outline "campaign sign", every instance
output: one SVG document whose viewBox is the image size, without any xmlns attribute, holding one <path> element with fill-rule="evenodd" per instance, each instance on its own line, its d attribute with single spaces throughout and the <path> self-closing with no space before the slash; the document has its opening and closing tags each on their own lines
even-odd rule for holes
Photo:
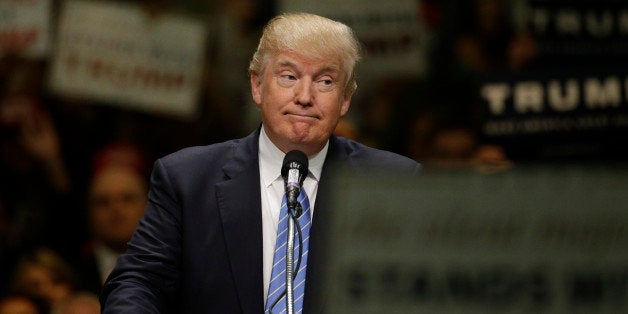
<svg viewBox="0 0 628 314">
<path fill-rule="evenodd" d="M 397 77 L 402 76 L 416 76 L 424 74 L 427 66 L 426 51 L 427 35 L 418 18 L 418 2 L 413 0 L 364 1 L 360 0 L 321 0 L 317 1 L 295 0 L 283 0 L 278 3 L 279 12 L 307 12 L 321 15 L 344 23 L 353 29 L 361 42 L 364 54 L 364 61 L 359 64 L 360 81 L 362 86 L 371 78 L 381 78 L 387 76 Z"/>
<path fill-rule="evenodd" d="M 50 84 L 53 90 L 64 95 L 84 97 L 103 103 L 131 109 L 189 119 L 196 114 L 198 98 L 203 71 L 205 56 L 206 29 L 202 22 L 189 17 L 166 13 L 158 15 L 149 15 L 141 6 L 129 3 L 94 1 L 66 1 L 59 19 L 56 49 L 52 61 Z"/>
<path fill-rule="evenodd" d="M 628 52 L 628 2 L 621 0 L 533 0 L 528 0 L 528 27 L 539 41 L 541 52 L 546 55 L 561 56 L 605 56 L 624 57 Z"/>
<path fill-rule="evenodd" d="M 48 0 L 4 0 L 0 2 L 0 56 L 6 53 L 14 53 L 28 57 L 37 58 L 43 58 L 49 53 L 50 45 L 51 15 L 52 1 Z"/>
<path fill-rule="evenodd" d="M 468 173 L 425 173 L 417 180 L 409 181 L 399 176 L 345 176 L 334 190 L 335 201 L 330 214 L 331 232 L 329 236 L 323 300 L 328 313 L 628 313 L 628 177 L 628 168 L 624 165 L 593 168 L 519 167 L 509 172 L 487 175 Z"/>
<path fill-rule="evenodd" d="M 565 71 L 548 71 L 525 75 L 514 75 L 501 79 L 487 80 L 481 87 L 479 92 L 485 106 L 486 117 L 483 127 L 483 133 L 487 140 L 502 145 L 513 158 L 600 158 L 604 159 L 615 158 L 620 159 L 628 156 L 626 135 L 628 131 L 628 75 L 621 68 L 605 70 L 601 67 L 580 69 L 569 73 Z"/>
</svg>

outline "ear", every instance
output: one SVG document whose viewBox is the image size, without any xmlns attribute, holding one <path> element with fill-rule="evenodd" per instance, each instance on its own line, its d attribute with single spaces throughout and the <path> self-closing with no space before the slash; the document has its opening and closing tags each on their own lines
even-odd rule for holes
<svg viewBox="0 0 628 314">
<path fill-rule="evenodd" d="M 350 105 L 353 93 L 349 93 L 348 95 L 345 95 L 341 101 L 340 116 L 341 117 L 343 116 L 348 112 Z"/>
<path fill-rule="evenodd" d="M 253 99 L 256 105 L 260 106 L 262 101 L 261 88 L 261 83 L 262 81 L 260 76 L 255 72 L 251 72 L 250 77 L 251 90 L 253 98 Z"/>
</svg>

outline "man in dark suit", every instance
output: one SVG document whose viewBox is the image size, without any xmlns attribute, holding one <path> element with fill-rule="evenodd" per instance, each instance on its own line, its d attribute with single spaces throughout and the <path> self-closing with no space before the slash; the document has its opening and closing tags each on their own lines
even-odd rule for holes
<svg viewBox="0 0 628 314">
<path fill-rule="evenodd" d="M 347 112 L 355 87 L 354 68 L 359 56 L 358 41 L 346 25 L 315 15 L 298 13 L 281 15 L 271 20 L 265 29 L 250 66 L 250 79 L 254 101 L 261 110 L 262 125 L 248 137 L 203 147 L 188 148 L 158 160 L 154 165 L 148 206 L 139 226 L 104 287 L 101 299 L 104 313 L 263 313 L 273 300 L 267 300 L 277 233 L 279 212 L 284 185 L 280 172 L 284 155 L 291 150 L 300 150 L 308 156 L 309 171 L 302 186 L 308 196 L 313 214 L 303 301 L 304 312 L 313 312 L 321 308 L 317 275 L 324 248 L 322 227 L 326 218 L 331 183 L 337 166 L 360 172 L 387 169 L 415 173 L 419 171 L 419 164 L 405 157 L 370 148 L 350 140 L 331 135 L 339 120 Z M 272 312 L 279 313 L 282 308 L 274 308 Z"/>
</svg>

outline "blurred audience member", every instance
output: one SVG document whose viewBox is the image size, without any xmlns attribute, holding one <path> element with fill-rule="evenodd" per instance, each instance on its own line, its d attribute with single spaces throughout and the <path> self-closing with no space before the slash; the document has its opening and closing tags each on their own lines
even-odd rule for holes
<svg viewBox="0 0 628 314">
<path fill-rule="evenodd" d="M 514 162 L 510 159 L 508 157 L 505 151 L 501 146 L 492 144 L 481 144 L 475 150 L 470 161 L 474 170 L 481 173 L 492 173 L 507 170 L 514 166 Z"/>
<path fill-rule="evenodd" d="M 100 314 L 100 304 L 98 298 L 95 294 L 91 293 L 84 292 L 80 292 L 74 294 L 63 300 L 54 306 L 51 311 L 51 314 Z"/>
<path fill-rule="evenodd" d="M 441 121 L 432 114 L 423 114 L 416 117 L 413 130 L 409 135 L 410 141 L 409 156 L 422 163 L 427 170 L 472 170 L 484 173 L 491 173 L 506 170 L 512 167 L 513 163 L 499 146 L 483 143 L 478 131 L 462 122 L 460 123 Z"/>
<path fill-rule="evenodd" d="M 39 99 L 35 96 L 26 94 L 14 94 L 3 97 L 0 107 L 0 123 L 12 137 L 3 142 L 3 160 L 8 163 L 25 172 L 37 166 L 41 167 L 47 175 L 46 178 L 55 190 L 64 191 L 69 189 L 70 181 L 61 152 L 60 141 L 51 117 L 39 103 Z"/>
<path fill-rule="evenodd" d="M 250 86 L 248 82 L 248 68 L 251 54 L 256 49 L 261 30 L 263 25 L 272 13 L 273 1 L 263 0 L 219 0 L 211 3 L 215 12 L 210 24 L 212 37 L 210 47 L 210 62 L 205 84 L 207 95 L 208 116 L 201 121 L 211 127 L 208 131 L 207 137 L 211 140 L 222 140 L 213 133 L 219 134 L 223 137 L 241 136 L 248 133 L 252 126 L 256 127 L 259 122 L 259 112 L 252 102 L 250 95 Z"/>
<path fill-rule="evenodd" d="M 12 291 L 29 294 L 40 298 L 46 301 L 48 305 L 53 306 L 70 295 L 75 291 L 77 279 L 74 271 L 68 263 L 58 253 L 46 248 L 39 248 L 21 257 L 16 266 L 12 283 Z"/>
<path fill-rule="evenodd" d="M 464 29 L 455 46 L 458 61 L 463 65 L 474 71 L 483 73 L 491 71 L 519 70 L 534 60 L 537 54 L 536 42 L 528 31 L 515 29 L 513 26 L 509 3 L 504 0 L 474 0 L 469 3 L 472 6 L 468 20 L 464 20 L 462 25 Z"/>
<path fill-rule="evenodd" d="M 62 240 L 69 233 L 75 232 L 74 237 L 78 237 L 74 229 L 63 225 L 76 226 L 70 221 L 58 221 L 58 217 L 73 217 L 73 207 L 72 181 L 68 173 L 55 123 L 47 107 L 47 102 L 41 89 L 41 64 L 20 59 L 16 57 L 5 57 L 0 60 L 4 71 L 0 76 L 0 224 L 0 265 L 12 265 L 20 254 L 41 245 L 62 247 L 68 244 Z M 11 266 L 0 268 L 0 285 L 5 286 L 9 276 L 6 272 Z"/>
<path fill-rule="evenodd" d="M 48 308 L 42 301 L 35 297 L 26 294 L 18 293 L 14 293 L 6 296 L 0 299 L 0 314 L 44 314 L 48 313 Z"/>
<path fill-rule="evenodd" d="M 359 128 L 358 131 L 359 141 L 377 148 L 393 151 L 401 154 L 406 155 L 404 139 L 410 119 L 415 111 L 420 110 L 421 105 L 426 99 L 410 98 L 402 99 L 405 95 L 414 94 L 418 88 L 413 80 L 405 79 L 382 79 L 377 85 L 365 92 L 365 97 L 366 101 L 357 107 L 359 114 L 357 119 Z M 412 89 L 411 93 L 407 91 Z"/>
<path fill-rule="evenodd" d="M 86 288 L 93 292 L 98 293 L 102 284 L 116 263 L 118 255 L 126 251 L 126 244 L 130 239 L 142 216 L 147 202 L 147 173 L 148 165 L 143 151 L 133 144 L 119 142 L 107 146 L 97 152 L 93 160 L 93 169 L 88 192 L 88 223 L 91 231 L 92 239 L 85 248 L 82 258 L 83 276 L 82 280 Z"/>
<path fill-rule="evenodd" d="M 430 167 L 444 169 L 451 169 L 464 168 L 468 166 L 477 144 L 477 139 L 475 133 L 470 128 L 459 126 L 451 127 L 440 127 L 435 130 L 432 136 L 429 149 L 429 154 L 425 162 L 426 167 Z"/>
<path fill-rule="evenodd" d="M 359 136 L 359 131 L 357 126 L 352 120 L 344 118 L 341 118 L 338 123 L 334 131 L 334 135 L 344 137 L 355 140 L 358 140 Z"/>
</svg>

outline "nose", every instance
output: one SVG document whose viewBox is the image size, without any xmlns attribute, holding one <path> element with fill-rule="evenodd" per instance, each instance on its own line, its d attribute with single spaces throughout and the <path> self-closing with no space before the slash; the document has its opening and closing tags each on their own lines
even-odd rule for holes
<svg viewBox="0 0 628 314">
<path fill-rule="evenodd" d="M 295 103 L 301 106 L 311 106 L 313 97 L 312 91 L 313 85 L 312 80 L 305 78 L 299 81 L 295 89 Z"/>
</svg>

